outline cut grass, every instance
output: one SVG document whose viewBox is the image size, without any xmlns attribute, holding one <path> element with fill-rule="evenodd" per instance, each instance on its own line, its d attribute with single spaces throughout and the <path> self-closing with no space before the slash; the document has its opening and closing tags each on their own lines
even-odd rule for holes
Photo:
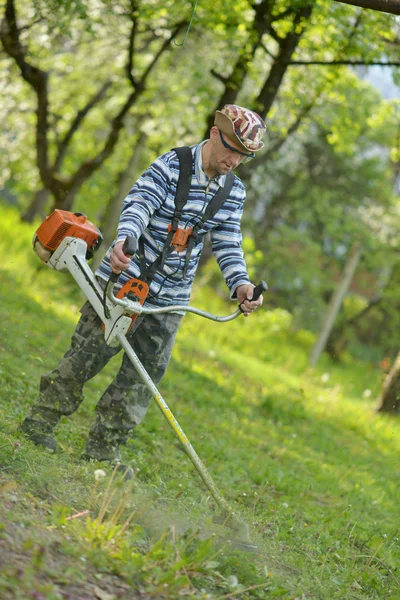
<svg viewBox="0 0 400 600">
<path fill-rule="evenodd" d="M 169 370 L 159 388 L 225 497 L 251 527 L 252 540 L 258 544 L 260 553 L 248 555 L 216 541 L 229 533 L 213 522 L 215 504 L 154 403 L 126 447 L 124 457 L 139 469 L 128 493 L 118 482 L 108 488 L 116 493 L 111 499 L 107 491 L 112 475 L 100 462 L 90 466 L 79 461 L 96 402 L 119 366 L 118 356 L 86 388 L 86 400 L 70 419 L 63 419 L 56 433 L 60 449 L 54 456 L 36 447 L 19 434 L 17 427 L 37 395 L 40 373 L 53 368 L 67 348 L 83 297 L 69 277 L 39 265 L 29 247 L 34 228 L 19 224 L 14 210 L 3 209 L 0 243 L 2 285 L 0 339 L 0 493 L 2 497 L 0 543 L 1 567 L 0 598 L 102 598 L 109 594 L 115 598 L 236 598 L 399 599 L 400 595 L 400 555 L 398 518 L 400 429 L 398 420 L 373 413 L 374 398 L 382 382 L 382 373 L 372 365 L 346 358 L 343 364 L 332 364 L 325 355 L 317 369 L 307 367 L 307 357 L 314 338 L 307 332 L 290 330 L 291 316 L 280 310 L 261 312 L 250 318 L 219 325 L 189 314 L 183 321 Z M 197 288 L 192 303 L 222 315 L 234 309 L 213 295 L 211 290 Z M 96 484 L 93 471 L 104 468 L 107 476 Z"/>
</svg>

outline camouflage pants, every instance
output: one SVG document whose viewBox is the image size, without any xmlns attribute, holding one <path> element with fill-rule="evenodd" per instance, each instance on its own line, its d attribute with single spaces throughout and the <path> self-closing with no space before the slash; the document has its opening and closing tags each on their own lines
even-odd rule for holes
<svg viewBox="0 0 400 600">
<path fill-rule="evenodd" d="M 112 357 L 120 351 L 120 347 L 111 347 L 106 344 L 100 320 L 90 303 L 86 302 L 81 311 L 81 316 L 71 340 L 71 346 L 54 370 L 41 376 L 40 395 L 23 424 L 23 429 L 27 432 L 51 435 L 61 416 L 73 414 L 84 400 L 83 385 L 102 370 Z M 85 450 L 86 454 L 94 458 L 113 459 L 120 457 L 119 445 L 126 442 L 132 429 L 143 420 L 151 399 L 151 393 L 140 378 L 126 354 L 124 353 L 121 366 L 117 374 L 96 405 L 96 421 L 90 431 Z M 176 335 L 182 316 L 174 313 L 155 315 L 145 315 L 137 318 L 127 337 L 134 351 L 156 385 L 159 383 L 168 365 Z"/>
</svg>

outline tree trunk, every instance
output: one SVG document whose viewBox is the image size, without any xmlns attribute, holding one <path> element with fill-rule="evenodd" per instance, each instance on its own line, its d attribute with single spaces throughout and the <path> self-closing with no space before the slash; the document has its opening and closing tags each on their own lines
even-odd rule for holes
<svg viewBox="0 0 400 600">
<path fill-rule="evenodd" d="M 313 8 L 312 4 L 299 9 L 296 13 L 291 29 L 284 38 L 279 39 L 279 50 L 278 55 L 273 63 L 269 74 L 262 88 L 256 101 L 257 112 L 265 119 L 277 95 L 285 74 L 290 64 L 290 60 L 296 49 L 304 32 L 311 15 Z"/>
<path fill-rule="evenodd" d="M 376 412 L 384 412 L 394 414 L 400 414 L 400 351 L 395 361 L 385 380 L 382 391 L 377 401 Z"/>
<path fill-rule="evenodd" d="M 105 253 L 113 241 L 115 237 L 116 230 L 118 225 L 122 203 L 129 192 L 136 177 L 136 173 L 143 145 L 148 137 L 142 133 L 139 138 L 135 146 L 129 161 L 125 169 L 118 175 L 116 193 L 111 197 L 106 207 L 101 220 L 100 227 L 103 237 L 102 247 L 95 255 L 91 263 L 91 267 L 93 271 L 98 267 Z"/>
<path fill-rule="evenodd" d="M 239 93 L 242 87 L 247 74 L 249 65 L 254 58 L 255 53 L 261 44 L 263 35 L 269 31 L 272 17 L 272 11 L 274 4 L 274 0 L 263 0 L 258 4 L 253 4 L 254 11 L 254 19 L 245 45 L 230 75 L 227 77 L 218 76 L 214 73 L 224 84 L 224 89 L 214 109 L 208 118 L 204 137 L 208 138 L 210 130 L 214 123 L 214 116 L 215 110 L 221 109 L 226 104 L 234 104 Z"/>
<path fill-rule="evenodd" d="M 355 243 L 351 250 L 344 269 L 343 277 L 331 299 L 324 322 L 315 344 L 311 352 L 309 361 L 311 366 L 315 366 L 319 359 L 321 354 L 324 350 L 330 334 L 333 328 L 334 323 L 343 301 L 352 281 L 355 272 L 362 254 L 362 250 L 358 243 Z"/>
<path fill-rule="evenodd" d="M 47 188 L 43 188 L 36 191 L 31 203 L 23 214 L 22 213 L 21 220 L 24 222 L 32 223 L 36 215 L 44 216 L 44 208 L 49 200 L 50 192 Z"/>
<path fill-rule="evenodd" d="M 341 352 L 345 349 L 348 341 L 346 334 L 350 327 L 357 327 L 358 323 L 375 307 L 382 302 L 384 291 L 389 285 L 393 272 L 393 265 L 385 265 L 381 270 L 375 295 L 370 299 L 367 305 L 359 312 L 344 322 L 339 326 L 333 328 L 329 337 L 326 347 L 326 351 L 329 353 L 333 360 L 339 361 Z"/>
</svg>

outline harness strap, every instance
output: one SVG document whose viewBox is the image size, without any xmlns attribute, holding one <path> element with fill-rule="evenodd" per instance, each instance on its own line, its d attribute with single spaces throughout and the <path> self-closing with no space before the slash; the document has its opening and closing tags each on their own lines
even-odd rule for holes
<svg viewBox="0 0 400 600">
<path fill-rule="evenodd" d="M 139 245 L 139 250 L 140 268 L 141 272 L 139 278 L 141 280 L 149 285 L 154 276 L 156 272 L 161 266 L 164 257 L 164 252 L 157 257 L 148 267 L 146 266 L 144 241 L 143 236 L 141 236 L 138 243 Z M 168 253 L 168 255 L 172 252 L 173 248 L 172 246 L 164 246 Z"/>
<path fill-rule="evenodd" d="M 163 268 L 168 257 L 175 248 L 171 245 L 172 239 L 179 227 L 179 222 L 185 205 L 188 200 L 192 178 L 193 162 L 192 152 L 190 147 L 180 147 L 178 148 L 173 148 L 178 157 L 180 168 L 175 197 L 175 211 L 172 220 L 171 228 L 166 239 L 163 251 L 155 260 L 152 264 L 146 268 L 144 240 L 142 235 L 139 240 L 139 256 L 141 273 L 139 278 L 148 284 L 153 278 L 157 270 Z M 186 277 L 191 254 L 194 247 L 201 242 L 205 234 L 199 234 L 200 229 L 204 226 L 205 222 L 213 218 L 229 196 L 234 182 L 234 174 L 230 171 L 226 177 L 225 185 L 217 191 L 215 195 L 210 201 L 203 214 L 194 226 L 193 231 L 188 240 L 183 276 Z"/>
<path fill-rule="evenodd" d="M 175 211 L 172 220 L 172 225 L 171 232 L 175 232 L 178 228 L 183 209 L 187 201 L 189 196 L 192 177 L 193 161 L 192 152 L 190 148 L 185 146 L 171 149 L 178 155 L 180 168 L 175 197 Z"/>
<path fill-rule="evenodd" d="M 204 238 L 205 234 L 199 234 L 199 232 L 207 221 L 213 218 L 223 205 L 229 196 L 234 182 L 234 174 L 230 171 L 226 176 L 224 187 L 220 188 L 210 201 L 206 209 L 195 225 L 194 225 L 192 233 L 188 241 L 186 252 L 185 264 L 183 272 L 184 279 L 186 276 L 192 250 Z"/>
</svg>

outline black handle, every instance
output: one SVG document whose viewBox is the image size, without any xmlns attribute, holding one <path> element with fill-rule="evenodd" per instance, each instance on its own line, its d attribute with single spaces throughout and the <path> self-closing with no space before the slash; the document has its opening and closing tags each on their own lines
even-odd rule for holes
<svg viewBox="0 0 400 600">
<path fill-rule="evenodd" d="M 136 252 L 138 245 L 136 238 L 132 235 L 126 237 L 122 247 L 122 250 L 126 256 L 133 256 Z M 109 281 L 115 283 L 117 283 L 121 273 L 112 272 Z"/>
<path fill-rule="evenodd" d="M 110 277 L 109 280 L 110 281 L 114 283 L 116 283 L 118 281 L 120 274 L 121 273 L 118 273 L 112 272 Z"/>
<path fill-rule="evenodd" d="M 137 250 L 138 244 L 137 240 L 136 239 L 133 235 L 128 235 L 130 236 L 127 236 L 123 244 L 122 249 L 125 255 L 130 256 L 134 256 Z"/>
<path fill-rule="evenodd" d="M 253 296 L 250 301 L 255 301 L 259 298 L 262 293 L 268 289 L 268 286 L 266 282 L 265 281 L 261 281 L 254 289 L 253 292 Z"/>
</svg>

